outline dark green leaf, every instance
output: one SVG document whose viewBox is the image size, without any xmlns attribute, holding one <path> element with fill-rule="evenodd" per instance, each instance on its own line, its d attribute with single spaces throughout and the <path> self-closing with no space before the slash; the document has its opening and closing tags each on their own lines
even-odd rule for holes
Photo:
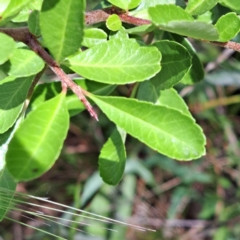
<svg viewBox="0 0 240 240">
<path fill-rule="evenodd" d="M 123 132 L 122 136 L 120 130 L 118 129 L 116 127 L 104 145 L 101 151 L 99 158 L 99 166 L 100 176 L 102 177 L 103 181 L 111 185 L 115 185 L 118 184 L 122 177 L 124 172 L 126 159 L 126 153 L 124 144 L 126 135 L 124 131 Z"/>
<path fill-rule="evenodd" d="M 229 8 L 233 11 L 238 12 L 236 13 L 240 13 L 240 7 L 239 0 L 220 0 L 219 3 L 223 5 L 224 6 L 225 6 Z"/>
<path fill-rule="evenodd" d="M 0 81 L 0 94 L 1 98 L 0 105 L 0 133 L 2 133 L 6 131 L 13 125 L 17 118 L 23 107 L 24 102 L 26 99 L 28 91 L 33 79 L 33 76 L 25 78 L 18 78 L 8 77 L 5 79 Z"/>
<path fill-rule="evenodd" d="M 30 15 L 28 21 L 28 26 L 31 33 L 36 36 L 40 36 L 41 34 L 41 32 L 39 22 L 39 11 L 33 11 Z"/>
<path fill-rule="evenodd" d="M 201 62 L 194 48 L 190 42 L 186 39 L 181 36 L 175 34 L 171 34 L 169 33 L 168 35 L 171 40 L 174 40 L 178 42 L 185 47 L 192 58 L 192 66 L 185 76 L 183 78 L 181 81 L 182 83 L 187 84 L 193 84 L 203 80 L 204 76 L 204 70 Z"/>
<path fill-rule="evenodd" d="M 161 64 L 162 68 L 160 72 L 155 76 L 151 79 L 152 84 L 158 89 L 165 89 L 173 87 L 176 84 L 182 79 L 189 70 L 191 67 L 191 57 L 186 48 L 176 42 L 163 40 L 164 41 L 155 42 L 154 44 L 159 50 L 162 54 L 162 59 Z"/>
</svg>

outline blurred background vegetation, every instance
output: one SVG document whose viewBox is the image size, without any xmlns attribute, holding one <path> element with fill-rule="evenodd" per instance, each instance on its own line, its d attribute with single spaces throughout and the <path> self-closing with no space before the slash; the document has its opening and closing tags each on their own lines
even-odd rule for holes
<svg viewBox="0 0 240 240">
<path fill-rule="evenodd" d="M 45 225 L 35 219 L 27 219 L 18 211 L 8 213 L 11 217 L 27 224 L 41 228 L 69 239 L 84 240 L 117 240 L 121 239 L 142 240 L 186 240 L 190 239 L 201 240 L 238 240 L 240 235 L 240 173 L 240 151 L 239 146 L 240 124 L 240 70 L 239 53 L 195 40 L 191 40 L 196 49 L 205 69 L 206 74 L 203 81 L 193 86 L 176 85 L 176 88 L 186 101 L 194 117 L 203 129 L 207 138 L 206 155 L 199 160 L 187 162 L 173 161 L 151 150 L 138 141 L 128 136 L 126 143 L 128 160 L 124 177 L 118 186 L 113 187 L 103 183 L 97 172 L 99 151 L 113 129 L 113 124 L 99 111 L 99 122 L 89 118 L 88 113 L 79 114 L 71 119 L 71 124 L 65 146 L 59 159 L 51 170 L 37 180 L 18 184 L 18 190 L 25 193 L 48 198 L 57 202 L 130 223 L 153 229 L 157 232 L 148 231 L 144 232 L 114 224 L 89 220 L 90 226 L 84 225 L 80 228 L 87 233 L 77 232 L 74 228 L 70 229 L 58 224 Z M 0 226 L 0 239 L 8 240 L 35 239 L 55 239 L 30 228 L 4 219 Z M 211 12 L 213 17 L 229 10 L 217 5 Z M 88 10 L 93 9 L 100 1 L 88 1 Z M 45 209 L 48 203 L 41 203 L 42 207 L 41 211 L 54 215 L 55 213 Z M 128 89 L 118 88 L 115 93 L 122 95 Z M 233 40 L 240 43 L 240 35 Z M 61 216 L 67 218 L 72 218 L 66 213 Z M 110 228 L 118 232 L 109 231 Z M 82 219 L 78 217 L 78 222 Z"/>
</svg>

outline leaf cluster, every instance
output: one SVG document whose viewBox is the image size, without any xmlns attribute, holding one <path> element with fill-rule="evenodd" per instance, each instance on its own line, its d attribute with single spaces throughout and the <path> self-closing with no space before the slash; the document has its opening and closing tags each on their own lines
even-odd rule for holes
<svg viewBox="0 0 240 240">
<path fill-rule="evenodd" d="M 66 91 L 66 82 L 58 74 L 58 81 L 52 82 L 45 72 L 45 64 L 52 69 L 63 69 L 68 73 L 78 77 L 73 83 L 78 87 L 78 91 L 86 97 L 94 104 L 115 124 L 115 128 L 102 148 L 99 158 L 99 169 L 102 179 L 109 184 L 116 185 L 121 179 L 124 173 L 127 153 L 125 147 L 126 133 L 134 137 L 159 153 L 174 159 L 187 161 L 199 158 L 205 154 L 205 137 L 201 128 L 195 121 L 183 99 L 173 87 L 179 84 L 194 84 L 202 80 L 204 76 L 203 67 L 195 50 L 191 43 L 186 37 L 207 41 L 225 42 L 234 38 L 240 30 L 240 18 L 236 15 L 239 11 L 238 6 L 226 1 L 191 0 L 187 5 L 183 2 L 157 0 L 153 1 L 139 0 L 107 1 L 115 6 L 104 9 L 100 4 L 96 10 L 86 14 L 86 2 L 82 0 L 44 0 L 3 1 L 1 6 L 0 31 L 0 148 L 0 186 L 14 191 L 17 181 L 27 181 L 38 177 L 51 168 L 59 156 L 69 127 L 70 117 L 80 113 L 86 108 L 92 110 L 85 98 L 81 97 L 83 104 L 75 94 Z M 217 3 L 228 8 L 228 12 L 215 19 L 211 16 Z M 30 31 L 31 38 L 23 39 L 21 31 L 16 32 L 19 23 Z M 118 89 L 124 86 L 130 93 L 120 94 Z M 49 51 L 41 54 L 42 46 Z M 5 212 L 0 212 L 0 220 L 4 217 Z M 34 38 L 34 45 L 29 45 Z M 13 24 L 15 29 L 9 28 Z"/>
</svg>

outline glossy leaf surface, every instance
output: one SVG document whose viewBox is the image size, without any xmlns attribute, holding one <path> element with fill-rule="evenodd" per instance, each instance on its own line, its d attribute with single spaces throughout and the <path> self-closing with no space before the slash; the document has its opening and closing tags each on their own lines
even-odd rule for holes
<svg viewBox="0 0 240 240">
<path fill-rule="evenodd" d="M 113 39 L 107 42 L 102 43 L 70 58 L 65 63 L 73 70 L 82 76 L 88 79 L 94 80 L 100 82 L 111 84 L 121 84 L 130 83 L 138 81 L 143 81 L 153 76 L 161 69 L 160 64 L 161 55 L 157 48 L 153 47 L 142 47 L 138 45 L 138 43 L 133 40 L 127 39 Z"/>
<path fill-rule="evenodd" d="M 9 145 L 9 149 L 6 155 L 6 163 L 9 171 L 16 180 L 23 181 L 33 179 L 41 175 L 49 169 L 53 165 L 60 153 L 69 125 L 69 117 L 66 106 L 64 94 L 59 94 L 58 96 L 42 104 L 28 115 L 26 119 L 17 130 Z"/>
<path fill-rule="evenodd" d="M 19 77 L 23 77 L 30 76 L 36 74 L 43 69 L 44 65 L 44 63 L 42 59 L 34 52 L 26 49 L 16 49 L 11 57 L 8 62 L 7 62 L 2 66 L 4 71 L 9 75 L 12 76 Z"/>
<path fill-rule="evenodd" d="M 145 144 L 163 154 L 175 159 L 184 160 L 189 160 L 198 158 L 204 154 L 205 154 L 205 138 L 199 126 L 189 117 L 176 110 L 163 106 L 159 106 L 146 102 L 139 101 L 132 99 L 127 99 L 119 97 L 103 97 L 90 95 L 91 99 L 95 102 L 108 117 L 112 121 L 134 137 L 145 143 Z"/>
<path fill-rule="evenodd" d="M 159 41 L 154 43 L 154 46 L 158 48 L 158 50 L 162 53 L 162 57 L 161 64 L 162 68 L 160 72 L 155 76 L 151 79 L 151 81 L 156 88 L 161 89 L 165 89 L 170 88 L 179 82 L 189 70 L 191 67 L 191 57 L 186 48 L 181 45 L 177 43 L 172 41 L 168 41 L 164 40 L 165 41 Z"/>
<path fill-rule="evenodd" d="M 126 159 L 126 152 L 124 144 L 126 135 L 124 131 L 123 132 L 122 136 L 121 134 L 121 130 L 120 132 L 116 127 L 101 150 L 101 152 L 99 158 L 99 166 L 100 176 L 102 177 L 103 181 L 111 185 L 115 185 L 118 184 L 122 177 L 124 172 Z"/>
<path fill-rule="evenodd" d="M 63 59 L 77 51 L 81 45 L 82 40 L 83 36 L 84 22 L 85 0 L 67 0 L 69 1 L 61 0 L 57 1 L 53 0 L 47 0 L 49 1 L 44 1 L 40 15 L 40 27 L 44 42 L 50 51 L 57 62 L 61 62 Z"/>
<path fill-rule="evenodd" d="M 0 94 L 1 98 L 0 105 L 0 133 L 2 133 L 6 131 L 13 125 L 22 109 L 25 100 L 27 96 L 28 91 L 33 79 L 32 75 L 31 77 L 23 78 L 18 78 L 8 77 L 3 80 L 0 81 Z"/>
</svg>

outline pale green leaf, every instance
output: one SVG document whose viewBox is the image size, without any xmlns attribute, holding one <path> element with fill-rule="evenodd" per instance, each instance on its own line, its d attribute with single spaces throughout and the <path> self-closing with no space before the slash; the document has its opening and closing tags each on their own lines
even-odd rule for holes
<svg viewBox="0 0 240 240">
<path fill-rule="evenodd" d="M 127 132 L 150 147 L 167 156 L 180 160 L 190 160 L 198 158 L 205 154 L 205 138 L 200 127 L 189 117 L 179 111 L 163 106 L 154 105 L 150 103 L 139 101 L 132 99 L 127 99 L 119 97 L 104 97 L 89 95 L 89 96 L 101 109 L 108 117 L 112 121 Z"/>
<path fill-rule="evenodd" d="M 7 212 L 9 207 L 10 207 L 12 199 L 14 196 L 17 183 L 16 182 L 9 172 L 6 167 L 0 171 L 0 211 L 0 222 L 4 217 Z"/>
<path fill-rule="evenodd" d="M 122 177 L 124 172 L 126 159 L 126 152 L 124 144 L 126 135 L 124 131 L 124 136 L 120 136 L 122 135 L 116 127 L 101 150 L 98 163 L 99 163 L 99 168 L 100 176 L 102 177 L 103 181 L 111 185 L 115 185 L 118 184 Z"/>
<path fill-rule="evenodd" d="M 36 74 L 42 70 L 44 66 L 44 61 L 34 52 L 30 50 L 24 49 L 20 49 L 20 48 L 15 50 L 13 54 L 10 58 L 2 67 L 3 71 L 9 75 L 12 76 L 19 77 L 23 77 L 30 76 Z"/>
<path fill-rule="evenodd" d="M 46 46 L 50 51 L 57 62 L 61 62 L 65 58 L 70 55 L 74 54 L 78 50 L 81 45 L 82 40 L 83 36 L 84 22 L 85 0 L 61 0 L 57 1 L 53 0 L 44 1 L 40 15 L 40 26 L 43 39 Z"/>
<path fill-rule="evenodd" d="M 154 43 L 154 46 L 158 48 L 158 50 L 162 53 L 162 57 L 161 64 L 162 68 L 160 72 L 155 76 L 151 79 L 152 84 L 158 89 L 165 89 L 170 88 L 179 82 L 189 70 L 191 67 L 191 57 L 187 49 L 178 43 L 172 41 L 162 40 L 164 41 L 159 41 Z"/>
<path fill-rule="evenodd" d="M 29 3 L 31 1 L 29 0 L 10 0 L 8 5 L 4 12 L 3 11 L 1 20 L 3 20 L 12 16 L 13 16 L 23 9 L 25 5 Z"/>
<path fill-rule="evenodd" d="M 240 13 L 240 7 L 239 0 L 220 0 L 219 3 L 223 5 L 224 6 L 225 6 L 229 8 L 233 11 L 238 12 L 236 13 Z"/>
<path fill-rule="evenodd" d="M 2 17 L 2 14 L 6 9 L 10 2 L 10 0 L 1 0 L 0 3 L 0 14 Z"/>
<path fill-rule="evenodd" d="M 126 33 L 133 34 L 145 33 L 152 32 L 155 28 L 156 30 L 156 26 L 150 24 L 146 24 L 146 25 L 139 26 L 127 29 L 126 28 Z"/>
<path fill-rule="evenodd" d="M 24 22 L 28 21 L 28 19 L 30 15 L 33 11 L 40 11 L 42 4 L 43 1 L 41 0 L 33 0 L 31 1 L 27 4 L 25 6 L 19 13 L 16 17 L 15 17 L 10 21 L 17 22 Z"/>
<path fill-rule="evenodd" d="M 152 22 L 163 30 L 175 33 L 177 34 L 194 38 L 212 41 L 217 40 L 219 36 L 217 29 L 212 25 L 207 23 L 195 21 L 189 14 L 179 7 L 174 5 L 157 5 L 159 6 L 149 8 L 149 14 L 152 20 Z M 161 14 L 158 13 L 161 12 Z"/>
<path fill-rule="evenodd" d="M 108 0 L 108 2 L 109 2 L 115 6 L 116 6 L 122 9 L 127 10 L 135 8 L 140 4 L 141 0 Z"/>
<path fill-rule="evenodd" d="M 190 14 L 193 15 L 199 15 L 203 14 L 214 7 L 218 2 L 220 0 L 189 0 L 187 6 L 185 10 L 186 11 Z"/>
<path fill-rule="evenodd" d="M 127 39 L 112 39 L 107 42 L 99 44 L 96 46 L 80 53 L 72 57 L 69 57 L 65 63 L 67 65 L 73 70 L 85 78 L 109 84 L 121 84 L 130 83 L 138 81 L 143 81 L 154 76 L 161 68 L 160 65 L 161 53 L 154 47 L 142 47 L 138 45 L 138 43 L 133 40 Z"/>
<path fill-rule="evenodd" d="M 186 5 L 184 1 L 185 0 L 176 0 L 178 1 L 174 0 L 150 0 L 152 1 L 146 0 L 142 0 L 141 3 L 136 10 L 138 11 L 144 9 L 148 9 L 146 8 L 157 6 L 155 5 L 166 4 L 171 4 L 175 5 L 184 6 Z"/>
<path fill-rule="evenodd" d="M 109 30 L 113 31 L 117 31 L 121 28 L 122 24 L 122 23 L 118 15 L 117 14 L 114 14 L 110 15 L 106 21 L 106 25 Z"/>
<path fill-rule="evenodd" d="M 107 41 L 107 34 L 103 30 L 96 28 L 91 28 L 89 29 L 85 29 L 84 32 L 84 36 L 83 40 L 82 45 L 89 48 L 94 46 L 100 43 Z"/>
<path fill-rule="evenodd" d="M 160 24 L 165 25 L 171 22 L 176 21 L 190 21 L 190 22 L 194 20 L 192 16 L 190 15 L 180 7 L 172 4 L 161 4 L 163 5 L 159 5 L 152 7 L 151 6 L 148 10 L 150 15 L 152 19 L 155 24 Z"/>
<path fill-rule="evenodd" d="M 13 39 L 5 34 L 1 33 L 0 34 L 0 64 L 2 64 L 9 59 L 15 49 L 16 45 Z"/>
<path fill-rule="evenodd" d="M 168 89 L 161 91 L 160 90 L 160 95 L 156 103 L 157 104 L 161 106 L 165 106 L 176 110 L 192 118 L 191 112 L 190 114 L 187 104 L 184 101 L 182 97 L 179 95 L 175 89 L 171 88 L 172 89 Z"/>
<path fill-rule="evenodd" d="M 136 10 L 134 10 L 133 14 L 134 16 L 140 18 L 147 19 L 151 20 L 150 19 L 148 12 L 148 8 L 151 7 L 153 7 L 157 5 L 168 4 L 178 5 L 179 6 L 184 7 L 186 6 L 186 2 L 185 4 L 184 0 L 151 0 L 152 1 L 146 0 L 142 0 L 141 3 Z"/>
<path fill-rule="evenodd" d="M 15 133 L 9 145 L 8 151 L 6 155 L 6 163 L 9 171 L 15 179 L 23 181 L 29 180 L 38 177 L 51 168 L 57 159 L 62 148 L 64 140 L 66 136 L 69 125 L 69 117 L 65 101 L 65 94 L 60 94 L 52 99 L 41 104 L 38 108 L 31 112 L 29 114 L 24 122 L 20 126 Z"/>
<path fill-rule="evenodd" d="M 219 33 L 220 37 L 219 36 L 219 41 L 226 42 L 230 40 L 237 35 L 237 34 L 240 30 L 240 20 L 236 14 L 236 13 L 231 12 L 233 13 L 228 13 L 224 15 L 217 21 L 216 25 L 215 25 Z"/>
<path fill-rule="evenodd" d="M 129 35 L 127 33 L 125 28 L 123 27 L 122 27 L 116 32 L 111 32 L 109 38 L 109 39 L 113 39 L 115 38 L 122 39 L 126 38 L 124 39 L 129 39 Z"/>
<path fill-rule="evenodd" d="M 25 78 L 18 78 L 8 77 L 5 79 L 0 81 L 0 94 L 1 98 L 0 105 L 0 133 L 2 133 L 6 131 L 13 125 L 22 109 L 24 102 L 26 99 L 28 91 L 33 79 L 33 76 Z"/>
</svg>

